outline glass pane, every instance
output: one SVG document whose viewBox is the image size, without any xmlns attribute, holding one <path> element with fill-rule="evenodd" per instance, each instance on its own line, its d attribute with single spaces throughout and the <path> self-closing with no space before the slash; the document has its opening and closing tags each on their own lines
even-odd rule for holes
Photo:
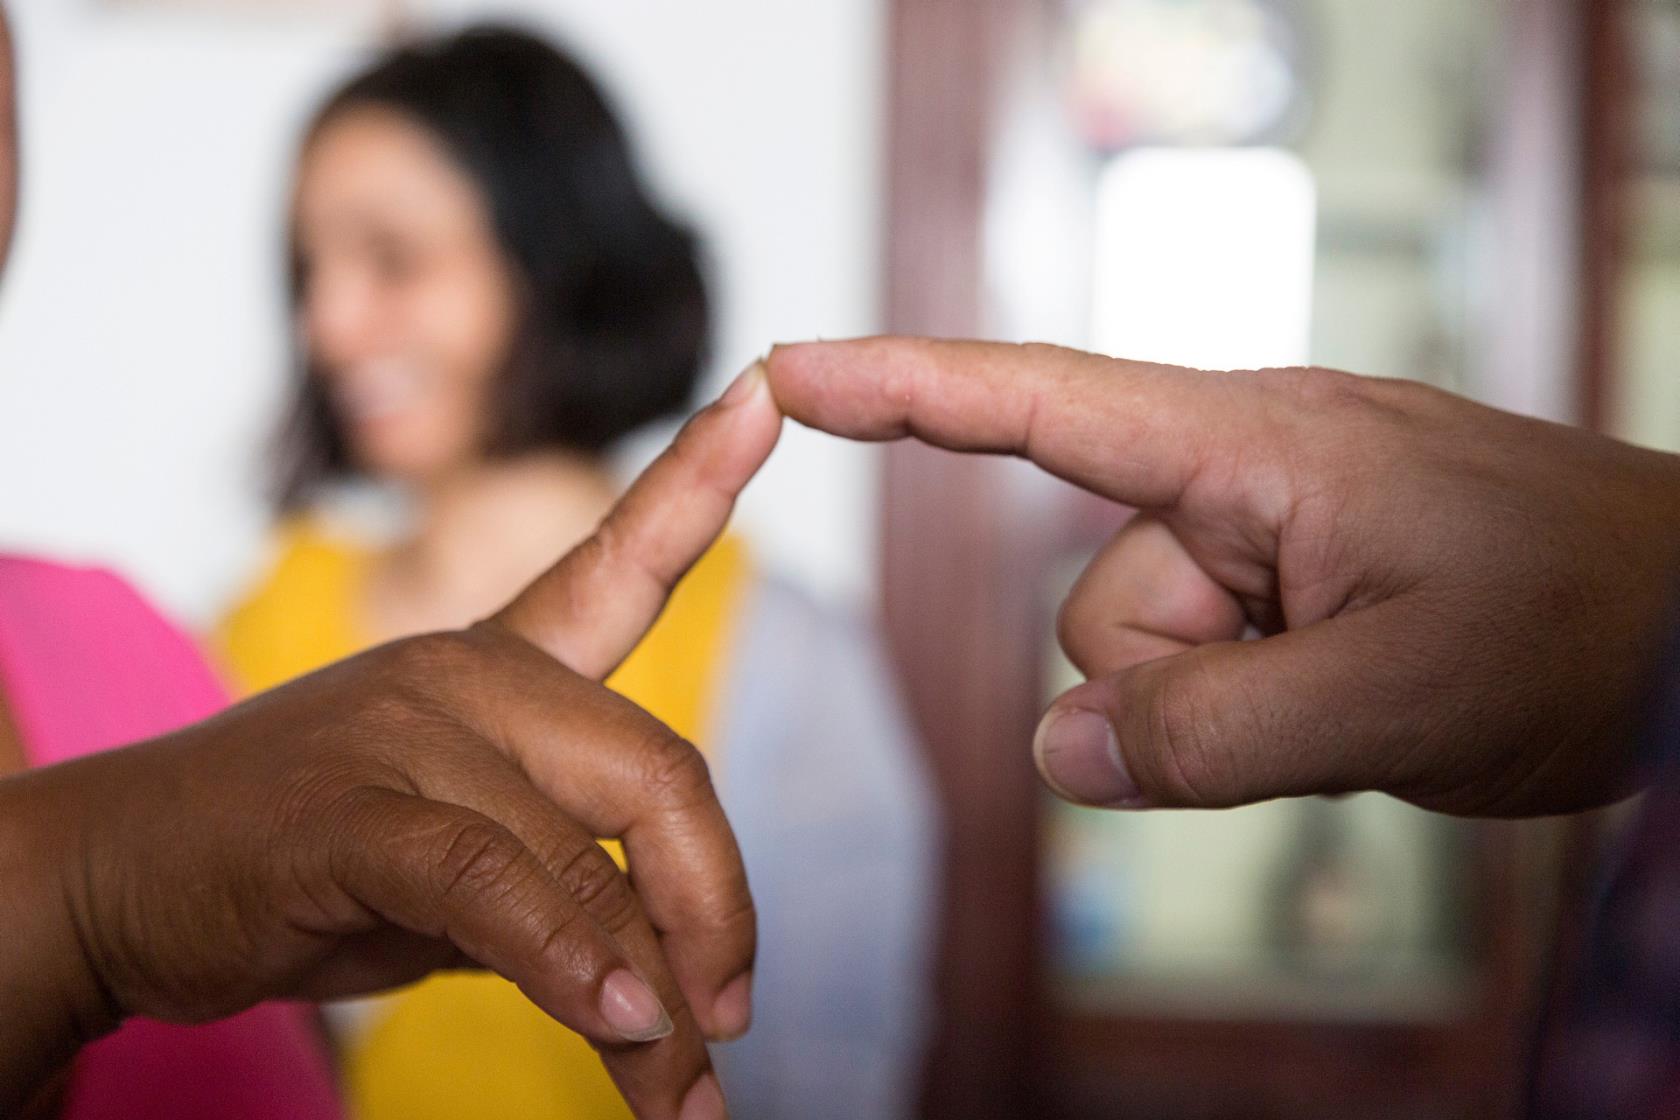
<svg viewBox="0 0 1680 1120">
<path fill-rule="evenodd" d="M 1317 179 L 1320 201 L 1311 359 L 1314 363 L 1357 372 L 1411 377 L 1462 391 L 1473 391 L 1471 329 L 1477 296 L 1473 284 L 1480 246 L 1480 146 L 1489 91 L 1498 84 L 1492 70 L 1501 5 L 1485 0 L 1416 0 L 1400 5 L 1371 0 L 1322 0 L 1307 7 L 1317 43 L 1310 119 L 1295 146 Z"/>
<path fill-rule="evenodd" d="M 1673 0 L 1634 0 L 1630 41 L 1636 47 L 1637 151 L 1634 172 L 1629 258 L 1621 294 L 1620 367 L 1612 426 L 1623 438 L 1672 451 L 1680 451 L 1680 4 Z"/>
<path fill-rule="evenodd" d="M 1054 16 L 1017 36 L 987 197 L 988 333 L 1202 367 L 1248 368 L 1309 362 L 1472 390 L 1483 137 L 1502 4 L 1483 0 L 1067 0 L 1048 6 Z M 1465 934 L 1471 927 L 1469 828 L 1380 796 L 1270 804 L 1235 812 L 1123 814 L 1083 811 L 1047 799 L 1045 829 L 1049 970 L 1054 998 L 1070 1011 L 1145 1015 L 1412 1020 L 1458 1014 L 1474 994 Z M 1047 697 L 1078 680 L 1045 634 Z M 1048 618 L 1077 564 L 1046 589 Z"/>
<path fill-rule="evenodd" d="M 1468 831 L 1464 825 L 1376 794 L 1345 799 L 1282 801 L 1226 812 L 1115 813 L 1078 808 L 1045 796 L 1050 971 L 1053 999 L 1070 1010 L 1114 1014 L 1397 1021 L 1453 1016 L 1464 1009 L 1469 966 L 1463 946 Z M 1045 679 L 1051 696 L 1082 679 L 1052 641 L 1047 643 Z M 1058 602 L 1083 559 L 1060 572 L 1050 592 Z"/>
</svg>

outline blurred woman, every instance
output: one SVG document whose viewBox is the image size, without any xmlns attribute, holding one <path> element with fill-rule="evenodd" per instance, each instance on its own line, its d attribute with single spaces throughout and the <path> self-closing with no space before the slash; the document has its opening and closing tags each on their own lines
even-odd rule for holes
<svg viewBox="0 0 1680 1120">
<path fill-rule="evenodd" d="M 225 659 L 244 688 L 262 689 L 376 642 L 480 618 L 591 529 L 617 493 L 604 453 L 627 432 L 686 407 L 703 363 L 709 315 L 694 239 L 656 210 L 639 181 L 623 133 L 589 77 L 550 46 L 515 30 L 483 28 L 397 50 L 332 94 L 306 133 L 292 209 L 294 304 L 303 365 L 283 446 L 282 522 L 270 571 L 222 628 Z M 927 785 L 878 652 L 868 634 L 757 571 L 741 541 L 727 538 L 692 571 L 653 633 L 609 682 L 706 750 L 743 849 L 761 915 L 753 1033 L 719 1053 L 735 1116 L 909 1116 L 925 1024 L 933 823 Z M 363 1120 L 529 1116 L 590 1118 L 629 1115 L 592 1054 L 496 978 L 459 974 L 435 979 L 339 1016 L 350 1100 Z M 379 534 L 326 512 L 338 483 L 375 481 L 407 500 L 401 526 Z"/>
</svg>

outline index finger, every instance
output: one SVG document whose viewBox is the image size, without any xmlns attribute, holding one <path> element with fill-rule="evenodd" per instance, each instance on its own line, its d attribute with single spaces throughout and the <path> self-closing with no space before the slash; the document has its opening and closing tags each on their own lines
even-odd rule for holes
<svg viewBox="0 0 1680 1120">
<path fill-rule="evenodd" d="M 747 369 L 718 401 L 694 416 L 665 451 L 643 472 L 591 536 L 530 585 L 494 619 L 582 675 L 601 681 L 627 656 L 658 617 L 675 585 L 723 531 L 740 491 L 768 458 L 778 439 L 781 422 L 760 361 Z"/>
<path fill-rule="evenodd" d="M 778 404 L 788 416 L 812 427 L 852 439 L 889 440 L 910 436 L 950 450 L 1008 453 L 1031 460 L 1057 476 L 1125 504 L 1159 509 L 1175 504 L 1218 438 L 1227 439 L 1252 421 L 1253 408 L 1241 408 L 1242 382 L 1231 376 L 1103 357 L 1060 347 L 901 338 L 874 338 L 777 346 L 767 359 L 768 377 Z"/>
<path fill-rule="evenodd" d="M 704 1030 L 713 1037 L 732 1037 L 745 1030 L 750 1012 L 750 979 L 756 944 L 755 913 L 741 855 L 703 758 L 695 748 L 625 698 L 562 667 L 537 650 L 492 626 L 463 634 L 498 671 L 473 675 L 473 691 L 459 711 L 477 733 L 501 747 L 559 810 L 599 837 L 623 839 L 643 912 L 659 936 L 672 972 Z"/>
</svg>

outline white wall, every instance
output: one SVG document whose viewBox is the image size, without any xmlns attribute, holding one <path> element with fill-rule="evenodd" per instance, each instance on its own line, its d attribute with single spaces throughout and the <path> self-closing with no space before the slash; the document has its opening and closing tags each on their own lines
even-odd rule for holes
<svg viewBox="0 0 1680 1120">
<path fill-rule="evenodd" d="M 284 20 L 251 16 L 114 14 L 88 2 L 12 0 L 23 70 L 25 210 L 0 312 L 0 546 L 112 563 L 189 621 L 206 620 L 259 561 L 264 521 L 256 472 L 285 371 L 280 304 L 278 222 L 295 131 L 320 89 L 363 51 L 371 29 L 355 16 Z M 877 326 L 880 0 L 723 0 L 698 6 L 655 0 L 533 0 L 493 8 L 467 0 L 436 0 L 419 8 L 444 22 L 502 13 L 553 31 L 593 65 L 627 116 L 661 194 L 702 230 L 710 245 L 721 315 L 713 389 L 774 339 L 866 333 Z M 770 562 L 833 598 L 866 601 L 875 590 L 875 455 L 792 429 L 781 451 L 745 500 L 741 522 Z"/>
</svg>

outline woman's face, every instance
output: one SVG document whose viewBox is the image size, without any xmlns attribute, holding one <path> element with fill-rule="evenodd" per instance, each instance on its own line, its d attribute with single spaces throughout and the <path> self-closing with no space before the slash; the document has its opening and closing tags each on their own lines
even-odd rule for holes
<svg viewBox="0 0 1680 1120">
<path fill-rule="evenodd" d="M 492 385 L 505 361 L 518 311 L 513 269 L 496 242 L 487 205 L 478 188 L 423 128 L 393 110 L 358 106 L 335 116 L 319 130 L 302 156 L 294 207 L 301 280 L 299 324 L 315 375 L 321 378 L 356 463 L 372 475 L 422 484 L 475 459 L 485 444 Z"/>
</svg>

